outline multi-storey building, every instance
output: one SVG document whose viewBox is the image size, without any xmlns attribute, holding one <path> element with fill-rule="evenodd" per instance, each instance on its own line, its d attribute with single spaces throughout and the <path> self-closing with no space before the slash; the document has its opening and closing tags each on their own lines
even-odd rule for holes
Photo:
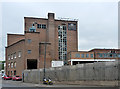
<svg viewBox="0 0 120 89">
<path fill-rule="evenodd" d="M 120 49 L 93 49 L 89 51 L 75 51 L 69 52 L 67 56 L 69 57 L 67 57 L 70 65 L 74 65 L 82 63 L 87 63 L 100 62 L 115 61 L 119 59 L 120 57 Z"/>
<path fill-rule="evenodd" d="M 22 71 L 28 69 L 34 69 L 43 68 L 44 66 L 44 59 L 46 59 L 46 68 L 51 67 L 51 61 L 55 60 L 64 61 L 64 63 L 68 62 L 70 65 L 74 65 L 80 63 L 87 63 L 99 61 L 114 61 L 119 58 L 120 58 L 120 49 L 95 49 L 88 51 L 78 51 L 78 35 L 77 37 L 78 32 L 77 25 L 77 21 L 71 20 L 61 20 L 55 19 L 54 13 L 48 13 L 48 18 L 41 18 L 25 17 L 24 20 L 25 23 L 24 34 L 7 34 L 7 38 L 6 57 L 6 74 L 11 76 L 14 75 L 18 75 L 22 76 Z"/>
<path fill-rule="evenodd" d="M 71 51 L 76 51 L 78 50 L 77 25 L 77 21 L 71 20 L 61 20 L 55 19 L 54 13 L 48 13 L 48 18 L 41 18 L 25 17 L 24 20 L 25 23 L 24 34 L 7 34 L 7 38 L 6 57 L 6 74 L 11 76 L 14 75 L 22 75 L 22 71 L 26 69 L 34 69 L 43 68 L 44 64 L 44 58 L 46 57 L 46 67 L 50 67 L 51 65 L 51 61 L 54 60 L 60 60 L 66 62 L 67 58 L 67 53 L 69 53 Z M 46 48 L 46 52 L 45 51 Z M 46 56 L 45 55 L 46 53 Z"/>
</svg>

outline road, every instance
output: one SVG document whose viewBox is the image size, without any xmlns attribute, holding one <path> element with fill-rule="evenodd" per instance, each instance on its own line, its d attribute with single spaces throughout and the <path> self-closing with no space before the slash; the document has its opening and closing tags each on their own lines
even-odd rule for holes
<svg viewBox="0 0 120 89">
<path fill-rule="evenodd" d="M 16 88 L 21 89 L 75 89 L 73 88 L 78 89 L 119 89 L 116 87 L 104 87 L 92 86 L 88 86 L 74 85 L 59 85 L 61 84 L 57 85 L 56 84 L 52 85 L 47 85 L 39 84 L 25 83 L 21 82 L 23 81 L 18 81 L 6 80 L 2 80 L 2 84 L 1 84 L 3 88 L 1 89 L 18 89 Z"/>
</svg>

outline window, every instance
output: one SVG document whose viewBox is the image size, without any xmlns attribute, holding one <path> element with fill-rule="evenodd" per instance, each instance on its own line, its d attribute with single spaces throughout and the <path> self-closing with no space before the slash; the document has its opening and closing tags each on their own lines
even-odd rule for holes
<svg viewBox="0 0 120 89">
<path fill-rule="evenodd" d="M 115 53 L 113 53 L 113 57 L 116 58 L 117 56 L 117 54 Z"/>
<path fill-rule="evenodd" d="M 105 59 L 106 58 L 108 57 L 108 53 L 103 53 Z"/>
<path fill-rule="evenodd" d="M 44 24 L 37 24 L 37 28 L 39 28 L 46 29 L 46 25 Z"/>
<path fill-rule="evenodd" d="M 11 77 L 13 75 L 13 71 L 11 71 Z"/>
<path fill-rule="evenodd" d="M 16 70 L 14 70 L 14 75 L 16 75 Z"/>
<path fill-rule="evenodd" d="M 16 58 L 16 51 L 14 54 L 14 58 Z"/>
<path fill-rule="evenodd" d="M 86 58 L 89 58 L 89 54 L 86 54 Z"/>
<path fill-rule="evenodd" d="M 14 68 L 16 68 L 16 62 L 14 62 Z"/>
<path fill-rule="evenodd" d="M 21 51 L 18 52 L 18 57 L 21 57 Z"/>
<path fill-rule="evenodd" d="M 81 54 L 81 57 L 84 58 L 84 54 Z"/>
<path fill-rule="evenodd" d="M 103 57 L 103 54 L 102 53 L 98 53 L 98 57 L 101 58 Z"/>
<path fill-rule="evenodd" d="M 58 26 L 58 43 L 59 47 L 58 45 L 59 56 L 59 60 L 64 60 L 62 61 L 66 60 L 67 56 L 66 53 L 67 55 L 67 34 L 65 33 L 67 33 L 66 29 L 66 25 L 60 25 L 62 26 Z"/>
<path fill-rule="evenodd" d="M 10 55 L 8 55 L 8 60 L 10 60 Z"/>
<path fill-rule="evenodd" d="M 42 29 L 46 29 L 46 25 L 44 24 L 42 24 Z"/>
<path fill-rule="evenodd" d="M 11 54 L 11 59 L 13 59 L 13 54 Z"/>
<path fill-rule="evenodd" d="M 68 30 L 76 30 L 76 24 L 70 23 L 68 23 Z"/>
<path fill-rule="evenodd" d="M 93 58 L 93 54 L 90 54 L 91 58 Z"/>
<path fill-rule="evenodd" d="M 37 24 L 37 28 L 41 28 L 42 27 L 41 24 Z"/>
<path fill-rule="evenodd" d="M 118 54 L 118 58 L 120 58 L 120 54 Z"/>
<path fill-rule="evenodd" d="M 111 58 L 113 56 L 112 53 L 109 53 L 109 57 Z"/>
<path fill-rule="evenodd" d="M 11 68 L 13 68 L 13 62 L 11 62 Z"/>
<path fill-rule="evenodd" d="M 31 50 L 28 50 L 28 54 L 31 54 Z"/>
<path fill-rule="evenodd" d="M 26 41 L 30 44 L 32 41 L 33 40 L 29 39 Z"/>
<path fill-rule="evenodd" d="M 8 63 L 8 68 L 10 68 L 10 63 Z"/>
<path fill-rule="evenodd" d="M 77 58 L 80 58 L 80 54 L 76 53 L 78 54 L 75 54 L 76 59 Z"/>
<path fill-rule="evenodd" d="M 66 26 L 63 26 L 63 30 L 66 30 Z"/>
</svg>

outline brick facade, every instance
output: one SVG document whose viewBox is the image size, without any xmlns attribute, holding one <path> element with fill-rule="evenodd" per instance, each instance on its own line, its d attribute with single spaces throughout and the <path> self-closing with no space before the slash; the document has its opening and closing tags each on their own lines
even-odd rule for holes
<svg viewBox="0 0 120 89">
<path fill-rule="evenodd" d="M 68 60 L 70 65 L 74 65 L 73 64 L 75 65 L 81 63 L 90 63 L 97 62 L 102 61 L 100 62 L 114 61 L 119 59 L 120 57 L 120 49 L 93 49 L 89 51 L 72 51 L 68 53 L 68 58 L 67 56 L 68 59 L 66 60 Z"/>
<path fill-rule="evenodd" d="M 44 67 L 44 63 L 45 45 L 46 42 L 46 67 L 51 67 L 51 61 L 54 60 L 61 60 L 59 57 L 59 51 L 60 49 L 58 48 L 59 44 L 59 37 L 58 30 L 58 26 L 62 26 L 63 31 L 66 30 L 66 45 L 67 43 L 66 49 L 67 47 L 66 53 L 68 53 L 71 51 L 76 51 L 78 50 L 77 25 L 77 21 L 60 20 L 56 19 L 55 18 L 55 14 L 53 13 L 48 13 L 48 19 L 46 18 L 38 18 L 28 17 L 24 17 L 24 23 L 25 23 L 24 27 L 24 31 L 25 31 L 23 35 L 15 34 L 8 34 L 6 52 L 6 74 L 11 76 L 14 75 L 14 72 L 18 75 L 22 76 L 22 71 L 29 68 L 33 67 L 39 69 L 37 68 L 42 68 Z M 30 65 L 28 64 L 34 61 L 33 65 Z M 12 65 L 16 65 L 16 67 L 13 67 L 11 68 Z M 31 28 L 35 28 L 35 30 L 34 31 L 30 31 L 34 29 Z M 65 61 L 67 60 L 63 58 L 62 60 Z M 20 53 L 22 54 L 20 55 L 22 56 L 18 57 Z M 62 34 L 64 35 L 64 31 Z M 14 57 L 15 55 L 16 57 L 15 59 Z M 13 56 L 13 59 L 11 59 L 12 57 Z M 65 29 L 64 27 L 65 25 Z M 66 57 L 65 55 L 64 57 Z M 11 67 L 8 67 L 9 66 Z"/>
</svg>

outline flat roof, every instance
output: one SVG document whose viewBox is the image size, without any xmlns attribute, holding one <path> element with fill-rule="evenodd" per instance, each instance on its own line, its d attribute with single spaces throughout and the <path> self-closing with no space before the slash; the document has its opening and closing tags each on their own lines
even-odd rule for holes
<svg viewBox="0 0 120 89">
<path fill-rule="evenodd" d="M 77 22 L 79 21 L 73 20 L 66 20 L 58 19 L 54 19 L 55 21 L 59 21 L 72 22 Z M 32 17 L 25 17 L 23 18 L 34 19 L 39 19 L 44 20 L 48 20 L 48 18 L 44 18 Z"/>
</svg>

